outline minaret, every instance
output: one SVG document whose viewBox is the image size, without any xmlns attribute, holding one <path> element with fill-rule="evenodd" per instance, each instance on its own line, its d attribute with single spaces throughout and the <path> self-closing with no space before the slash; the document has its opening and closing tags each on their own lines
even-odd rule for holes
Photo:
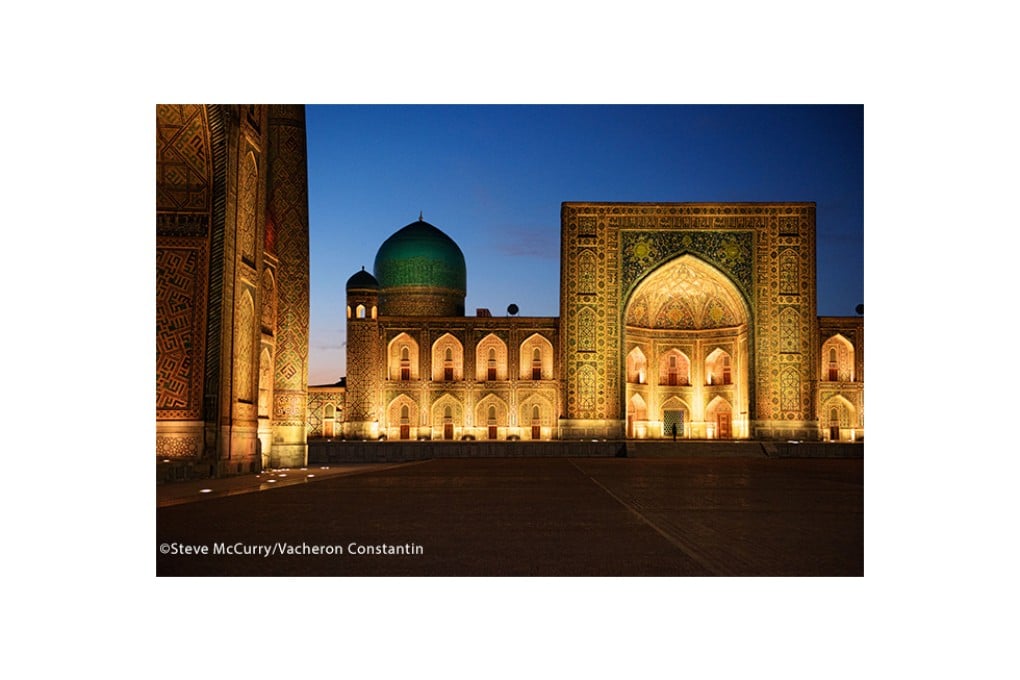
<svg viewBox="0 0 1020 680">
<path fill-rule="evenodd" d="M 376 439 L 379 434 L 381 375 L 378 311 L 379 299 L 379 284 L 373 275 L 363 269 L 348 279 L 346 287 L 347 350 L 346 405 L 344 436 L 351 439 Z"/>
</svg>

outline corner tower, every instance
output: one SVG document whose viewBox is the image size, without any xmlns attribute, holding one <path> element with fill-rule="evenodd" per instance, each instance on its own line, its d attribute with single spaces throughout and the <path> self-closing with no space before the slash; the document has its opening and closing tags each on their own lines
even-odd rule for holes
<svg viewBox="0 0 1020 680">
<path fill-rule="evenodd" d="M 379 284 L 375 277 L 363 269 L 349 279 L 346 286 L 347 347 L 346 351 L 347 369 L 346 387 L 348 412 L 344 432 L 345 437 L 356 438 L 378 438 L 381 403 L 378 403 L 381 392 L 381 372 L 379 352 Z"/>
</svg>

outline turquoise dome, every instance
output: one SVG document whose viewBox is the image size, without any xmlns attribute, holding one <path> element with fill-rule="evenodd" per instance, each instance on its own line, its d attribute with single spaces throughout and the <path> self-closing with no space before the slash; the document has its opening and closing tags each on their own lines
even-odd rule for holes
<svg viewBox="0 0 1020 680">
<path fill-rule="evenodd" d="M 374 264 L 374 274 L 381 288 L 419 287 L 459 292 L 462 296 L 466 294 L 466 265 L 462 251 L 452 239 L 436 227 L 420 219 L 396 232 L 380 245 Z"/>
</svg>

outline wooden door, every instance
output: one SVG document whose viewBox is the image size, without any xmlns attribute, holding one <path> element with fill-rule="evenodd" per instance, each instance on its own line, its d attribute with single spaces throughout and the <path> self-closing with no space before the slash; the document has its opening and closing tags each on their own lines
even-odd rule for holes
<svg viewBox="0 0 1020 680">
<path fill-rule="evenodd" d="M 731 438 L 731 413 L 719 413 L 717 417 L 718 433 L 718 437 L 721 439 L 726 439 Z"/>
</svg>

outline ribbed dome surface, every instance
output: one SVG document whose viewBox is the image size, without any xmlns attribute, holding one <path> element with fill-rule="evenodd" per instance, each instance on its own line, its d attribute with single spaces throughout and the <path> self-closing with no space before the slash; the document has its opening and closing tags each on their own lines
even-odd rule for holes
<svg viewBox="0 0 1020 680">
<path fill-rule="evenodd" d="M 466 266 L 462 251 L 452 239 L 436 227 L 420 219 L 404 227 L 391 236 L 380 246 L 374 262 L 374 272 L 380 288 L 411 287 L 421 287 L 466 292 Z"/>
</svg>

